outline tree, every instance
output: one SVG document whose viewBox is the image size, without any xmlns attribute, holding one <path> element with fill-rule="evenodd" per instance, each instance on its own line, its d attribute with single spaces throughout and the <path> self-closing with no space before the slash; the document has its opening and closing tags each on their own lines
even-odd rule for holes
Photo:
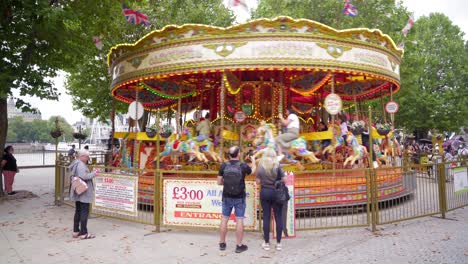
<svg viewBox="0 0 468 264">
<path fill-rule="evenodd" d="M 439 14 L 433 14 L 428 17 L 423 17 L 417 20 L 406 41 L 406 47 L 400 71 L 401 77 L 401 88 L 394 98 L 400 105 L 400 110 L 395 116 L 395 124 L 411 130 L 421 130 L 424 135 L 427 131 L 434 128 L 440 131 L 458 131 L 459 128 L 468 126 L 468 89 L 466 89 L 467 77 L 467 51 L 468 43 L 463 41 L 463 33 L 446 16 Z M 341 12 L 343 5 L 343 1 L 319 0 L 261 0 L 253 15 L 254 18 L 266 17 L 270 18 L 283 15 L 314 20 L 338 29 L 355 28 L 363 27 L 380 29 L 384 33 L 390 35 L 397 44 L 403 40 L 401 30 L 407 21 L 409 13 L 399 2 L 391 0 L 356 0 L 352 2 L 359 9 L 359 15 L 355 17 L 344 16 Z M 381 108 L 381 102 L 375 101 L 370 103 L 375 110 Z"/>
<path fill-rule="evenodd" d="M 402 91 L 395 96 L 400 103 L 400 111 L 396 114 L 396 118 L 401 125 L 411 130 L 417 130 L 422 135 L 426 135 L 429 130 L 435 129 L 441 132 L 457 131 L 462 127 L 468 126 L 468 90 L 466 86 L 468 79 L 468 74 L 466 62 L 468 58 L 466 43 L 463 39 L 463 33 L 444 14 L 434 13 L 427 17 L 422 17 L 417 20 L 406 43 L 405 55 L 401 70 L 402 84 Z"/>
<path fill-rule="evenodd" d="M 85 116 L 99 119 L 103 121 L 108 119 L 113 108 L 113 100 L 110 94 L 109 87 L 111 79 L 108 73 L 107 58 L 107 52 L 111 47 L 121 43 L 133 43 L 154 29 L 159 29 L 172 24 L 181 25 L 185 23 L 198 23 L 225 27 L 231 25 L 234 20 L 232 12 L 222 5 L 222 0 L 208 0 L 204 1 L 188 0 L 162 0 L 146 2 L 136 1 L 131 7 L 148 15 L 152 23 L 151 28 L 147 29 L 140 25 L 134 25 L 127 22 L 122 14 L 120 6 L 114 5 L 108 8 L 109 16 L 116 17 L 99 32 L 93 32 L 83 28 L 82 33 L 87 35 L 89 40 L 94 35 L 99 35 L 102 39 L 104 47 L 100 52 L 90 40 L 82 44 L 82 60 L 76 63 L 74 68 L 69 70 L 69 75 L 66 87 L 72 98 L 74 109 L 79 109 Z M 126 112 L 128 105 L 115 100 L 117 112 Z"/>
</svg>

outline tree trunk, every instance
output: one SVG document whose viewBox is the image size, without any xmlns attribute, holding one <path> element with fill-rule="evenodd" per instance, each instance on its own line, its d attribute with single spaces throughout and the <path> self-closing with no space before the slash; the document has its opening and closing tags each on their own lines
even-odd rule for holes
<svg viewBox="0 0 468 264">
<path fill-rule="evenodd" d="M 1 153 L 2 158 L 4 153 L 3 151 L 5 146 L 7 135 L 8 127 L 8 123 L 7 102 L 7 97 L 3 98 L 2 96 L 0 99 L 0 150 L 2 154 Z M 3 181 L 2 170 L 0 167 L 0 196 L 4 196 L 3 185 Z"/>
</svg>

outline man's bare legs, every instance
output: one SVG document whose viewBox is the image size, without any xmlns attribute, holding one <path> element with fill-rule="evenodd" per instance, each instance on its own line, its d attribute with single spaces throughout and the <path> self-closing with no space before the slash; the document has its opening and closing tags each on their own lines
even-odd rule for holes
<svg viewBox="0 0 468 264">
<path fill-rule="evenodd" d="M 236 241 L 238 246 L 242 245 L 243 238 L 244 232 L 244 228 L 243 219 L 236 219 Z"/>
</svg>

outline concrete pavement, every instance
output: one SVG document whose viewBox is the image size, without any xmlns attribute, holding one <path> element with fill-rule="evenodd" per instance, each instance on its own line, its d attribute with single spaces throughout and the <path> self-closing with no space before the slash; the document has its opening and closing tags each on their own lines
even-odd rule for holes
<svg viewBox="0 0 468 264">
<path fill-rule="evenodd" d="M 245 244 L 249 245 L 249 250 L 240 254 L 234 253 L 235 245 L 235 237 L 233 232 L 228 233 L 227 250 L 222 254 L 218 249 L 218 234 L 216 230 L 204 231 L 173 229 L 158 233 L 153 233 L 153 226 L 139 224 L 103 217 L 92 217 L 88 222 L 89 230 L 97 235 L 96 239 L 80 240 L 71 238 L 72 228 L 73 208 L 66 206 L 56 207 L 53 203 L 54 173 L 53 168 L 22 170 L 15 180 L 14 189 L 31 191 L 39 197 L 32 198 L 0 201 L 0 263 L 166 263 L 343 263 L 460 263 L 468 263 L 468 207 L 447 213 L 447 220 L 436 217 L 427 217 L 379 227 L 380 231 L 373 233 L 365 228 L 356 228 L 298 232 L 296 238 L 283 240 L 283 251 L 278 252 L 273 249 L 266 253 L 261 247 L 261 232 L 250 232 L 245 234 Z"/>
</svg>

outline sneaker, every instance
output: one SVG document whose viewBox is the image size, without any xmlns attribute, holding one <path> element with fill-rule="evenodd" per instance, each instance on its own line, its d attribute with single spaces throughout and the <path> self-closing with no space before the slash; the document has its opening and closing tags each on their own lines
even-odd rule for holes
<svg viewBox="0 0 468 264">
<path fill-rule="evenodd" d="M 16 191 L 11 191 L 13 192 L 8 193 L 8 195 L 13 195 L 17 193 Z"/>
<path fill-rule="evenodd" d="M 224 241 L 223 243 L 219 243 L 219 248 L 222 252 L 223 251 L 226 249 L 226 244 Z"/>
<path fill-rule="evenodd" d="M 270 244 L 265 242 L 262 243 L 262 248 L 267 251 L 271 250 L 270 249 Z"/>
<path fill-rule="evenodd" d="M 247 250 L 248 248 L 246 245 L 242 244 L 241 246 L 237 245 L 236 244 L 236 248 L 235 252 L 237 253 L 241 253 Z"/>
<path fill-rule="evenodd" d="M 277 251 L 281 251 L 282 249 L 282 247 L 280 243 L 278 243 L 275 248 Z"/>
</svg>

